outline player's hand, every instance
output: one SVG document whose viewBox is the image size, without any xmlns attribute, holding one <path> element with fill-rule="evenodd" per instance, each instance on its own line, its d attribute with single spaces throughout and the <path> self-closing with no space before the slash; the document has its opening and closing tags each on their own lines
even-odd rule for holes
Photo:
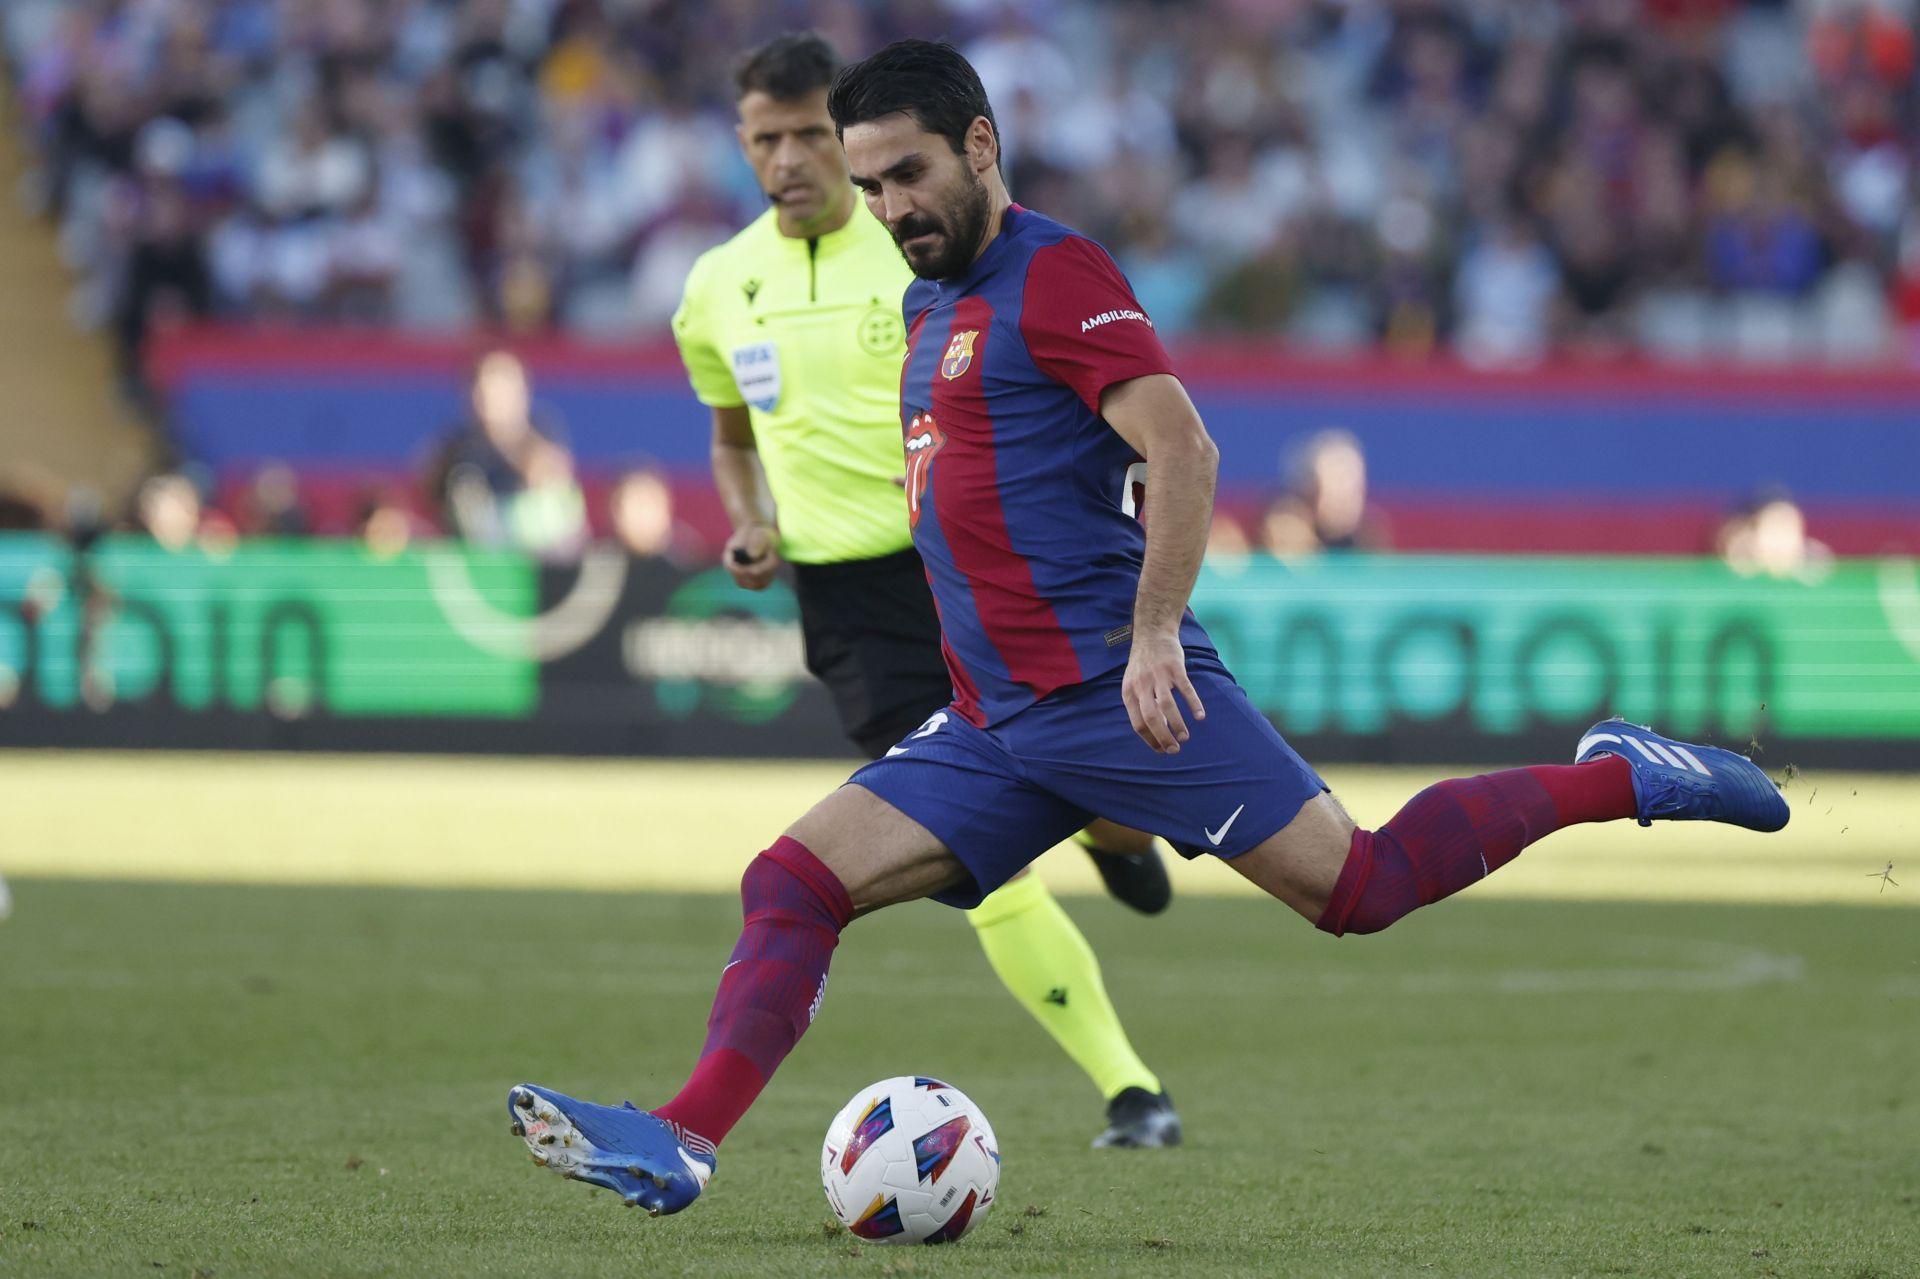
<svg viewBox="0 0 1920 1279">
<path fill-rule="evenodd" d="M 723 548 L 723 564 L 734 581 L 743 588 L 756 591 L 763 590 L 773 582 L 780 564 L 778 530 L 764 524 L 752 524 L 736 530 Z"/>
<path fill-rule="evenodd" d="M 1157 751 L 1174 755 L 1190 735 L 1175 694 L 1184 700 L 1196 723 L 1205 719 L 1206 711 L 1186 672 L 1184 651 L 1177 633 L 1163 636 L 1143 636 L 1136 633 L 1122 683 L 1123 697 L 1134 732 Z"/>
</svg>

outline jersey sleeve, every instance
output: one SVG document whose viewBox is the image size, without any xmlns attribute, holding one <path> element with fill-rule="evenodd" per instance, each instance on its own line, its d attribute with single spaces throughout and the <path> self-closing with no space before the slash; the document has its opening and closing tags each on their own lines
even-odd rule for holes
<svg viewBox="0 0 1920 1279">
<path fill-rule="evenodd" d="M 1041 372 L 1069 387 L 1097 414 L 1103 391 L 1114 384 L 1147 375 L 1173 372 L 1173 366 L 1151 323 L 1116 264 L 1103 248 L 1082 236 L 1071 236 L 1036 250 L 1029 265 L 1019 327 L 1030 356 Z"/>
<path fill-rule="evenodd" d="M 681 302 L 671 321 L 672 330 L 695 395 L 703 404 L 717 408 L 740 407 L 744 402 L 727 359 L 715 344 L 709 328 L 706 301 L 711 274 L 703 257 L 696 262 L 685 285 Z"/>
</svg>

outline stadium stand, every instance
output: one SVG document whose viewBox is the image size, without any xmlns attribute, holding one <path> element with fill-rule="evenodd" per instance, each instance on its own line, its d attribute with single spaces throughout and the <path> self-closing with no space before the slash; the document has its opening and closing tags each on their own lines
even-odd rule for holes
<svg viewBox="0 0 1920 1279">
<path fill-rule="evenodd" d="M 1913 39 L 1903 3 L 1598 0 L 1566 5 L 1430 0 L 1343 3 L 942 2 L 811 6 L 807 14 L 848 50 L 904 34 L 952 36 L 965 47 L 1001 108 L 1014 190 L 1111 244 L 1168 331 L 1273 332 L 1310 347 L 1453 348 L 1473 362 L 1524 365 L 1558 349 L 1849 361 L 1881 356 L 1912 293 L 1908 198 Z M 299 0 L 117 0 L 83 5 L 21 0 L 7 8 L 6 41 L 44 165 L 41 195 L 85 279 L 82 307 L 136 344 L 160 296 L 199 314 L 382 322 L 439 329 L 479 321 L 593 333 L 645 334 L 666 318 L 689 260 L 764 205 L 733 153 L 725 70 L 732 53 L 803 16 L 775 0 L 716 6 L 685 0 L 626 6 L 597 0 Z"/>
</svg>

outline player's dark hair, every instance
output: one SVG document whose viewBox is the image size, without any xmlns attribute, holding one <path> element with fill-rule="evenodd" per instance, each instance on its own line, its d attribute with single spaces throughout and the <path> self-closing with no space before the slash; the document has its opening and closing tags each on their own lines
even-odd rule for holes
<svg viewBox="0 0 1920 1279">
<path fill-rule="evenodd" d="M 954 46 L 948 43 L 911 39 L 894 42 L 871 56 L 841 69 L 829 90 L 828 107 L 839 135 L 849 126 L 900 113 L 908 114 L 923 130 L 944 137 L 957 155 L 964 153 L 967 132 L 976 118 L 984 117 L 998 135 L 998 125 L 978 74 Z"/>
<path fill-rule="evenodd" d="M 838 53 L 826 39 L 816 32 L 786 33 L 743 54 L 734 65 L 734 81 L 737 101 L 754 92 L 762 92 L 779 102 L 792 102 L 831 85 L 841 64 Z"/>
</svg>

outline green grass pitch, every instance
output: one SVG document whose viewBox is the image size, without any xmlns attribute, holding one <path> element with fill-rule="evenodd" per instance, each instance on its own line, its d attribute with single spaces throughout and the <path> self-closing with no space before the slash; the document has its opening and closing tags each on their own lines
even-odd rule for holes
<svg viewBox="0 0 1920 1279">
<path fill-rule="evenodd" d="M 8 1105 L 0 1152 L 0 1275 L 1514 1275 L 1920 1275 L 1920 957 L 1914 887 L 1865 878 L 1898 853 L 1915 783 L 1885 778 L 1807 779 L 1855 796 L 1853 846 L 1711 845 L 1623 827 L 1604 830 L 1626 872 L 1600 872 L 1607 843 L 1533 849 L 1508 896 L 1477 890 L 1376 937 L 1334 941 L 1204 868 L 1182 868 L 1182 897 L 1164 919 L 1141 921 L 1099 897 L 1071 897 L 1134 1037 L 1181 1103 L 1190 1144 L 1172 1152 L 1091 1152 L 1100 1099 L 994 983 L 962 920 L 933 905 L 908 906 L 855 924 L 841 947 L 820 1021 L 724 1149 L 712 1190 L 688 1214 L 654 1222 L 531 1166 L 507 1127 L 505 1088 L 528 1079 L 600 1099 L 658 1100 L 684 1076 L 738 920 L 734 901 L 688 885 L 738 872 L 734 823 L 776 828 L 818 769 L 425 761 L 276 761 L 0 756 L 1 866 L 14 880 L 16 917 L 0 925 L 0 1075 Z M 824 1124 L 857 1087 L 888 1074 L 947 1077 L 993 1117 L 1005 1159 L 1000 1201 L 982 1227 L 952 1249 L 887 1249 L 831 1229 L 816 1169 Z M 1427 775 L 1334 773 L 1358 812 Z M 1699 894 L 1634 901 L 1664 848 Z M 547 823 L 473 819 L 509 778 L 526 784 L 511 802 L 550 813 Z M 248 850 L 255 880 L 484 882 L 493 888 L 227 882 Z M 333 841 L 379 855 L 370 869 L 325 860 Z M 667 802 L 702 785 L 740 814 Z M 586 868 L 621 889 L 554 889 Z M 1063 885 L 1082 882 L 1067 854 L 1053 853 Z M 1694 866 L 1725 851 L 1724 874 Z"/>
</svg>

